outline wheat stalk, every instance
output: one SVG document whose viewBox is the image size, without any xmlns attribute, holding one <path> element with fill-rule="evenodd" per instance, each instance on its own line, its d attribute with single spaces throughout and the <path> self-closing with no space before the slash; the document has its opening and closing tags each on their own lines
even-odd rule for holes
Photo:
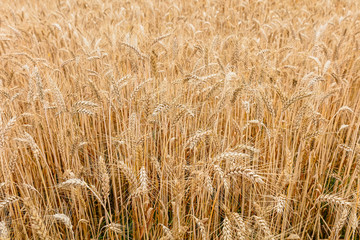
<svg viewBox="0 0 360 240">
<path fill-rule="evenodd" d="M 34 231 L 39 237 L 41 239 L 48 240 L 46 239 L 51 239 L 47 230 L 48 229 L 43 221 L 41 217 L 41 215 L 38 210 L 33 204 L 31 200 L 28 198 L 27 198 L 23 201 L 25 205 L 31 221 L 31 226 Z"/>
<path fill-rule="evenodd" d="M 342 210 L 339 218 L 336 223 L 334 228 L 333 233 L 335 237 L 338 237 L 341 230 L 345 224 L 348 218 L 349 212 L 349 208 L 348 206 L 344 206 Z"/>
<path fill-rule="evenodd" d="M 60 108 L 60 112 L 67 112 L 67 108 L 65 104 L 65 102 L 63 96 L 58 87 L 56 83 L 50 78 L 49 77 L 49 81 L 52 88 L 53 89 L 56 100 L 57 106 Z"/>
<path fill-rule="evenodd" d="M 10 119 L 5 126 L 1 128 L 0 133 L 0 148 L 4 147 L 5 146 L 5 142 L 9 139 L 8 138 L 9 133 L 14 126 L 15 126 L 17 119 L 17 117 L 14 117 Z"/>
<path fill-rule="evenodd" d="M 200 140 L 206 136 L 210 135 L 212 132 L 211 130 L 203 131 L 199 130 L 190 138 L 189 138 L 185 145 L 186 146 L 190 149 L 194 149 Z"/>
<path fill-rule="evenodd" d="M 282 111 L 284 111 L 290 107 L 290 106 L 296 102 L 308 97 L 312 96 L 314 94 L 311 92 L 302 91 L 300 92 L 286 101 L 283 107 Z"/>
<path fill-rule="evenodd" d="M 66 187 L 88 187 L 87 183 L 84 181 L 80 179 L 74 178 L 72 178 L 65 181 L 60 184 L 57 186 L 61 188 Z"/>
<path fill-rule="evenodd" d="M 5 221 L 0 221 L 0 240 L 9 240 L 10 238 L 10 232 L 7 226 Z"/>
<path fill-rule="evenodd" d="M 226 173 L 226 176 L 241 176 L 245 177 L 251 181 L 255 183 L 263 184 L 265 183 L 262 176 L 259 175 L 254 171 L 253 170 L 242 167 L 235 167 Z"/>
<path fill-rule="evenodd" d="M 101 156 L 100 156 L 98 161 L 100 178 L 102 194 L 103 199 L 107 199 L 109 197 L 110 189 L 110 177 L 105 163 L 105 159 Z"/>
<path fill-rule="evenodd" d="M 253 215 L 255 216 L 253 216 L 256 222 L 260 227 L 261 229 L 264 233 L 266 237 L 266 239 L 274 239 L 274 238 L 268 225 L 267 221 L 261 217 L 257 216 Z"/>
<path fill-rule="evenodd" d="M 143 59 L 147 59 L 149 58 L 134 46 L 130 44 L 123 42 L 121 42 L 121 45 L 123 45 L 129 48 L 134 51 L 139 58 L 143 60 Z"/>
<path fill-rule="evenodd" d="M 242 217 L 241 217 L 239 213 L 234 212 L 230 212 L 232 213 L 229 213 L 229 217 L 233 224 L 232 225 L 232 229 L 234 233 L 236 239 L 243 240 L 245 240 L 246 233 L 246 229 L 245 224 Z"/>
<path fill-rule="evenodd" d="M 224 185 L 224 187 L 227 191 L 228 189 L 229 191 L 230 185 L 228 178 L 225 176 L 224 172 L 219 165 L 214 165 L 214 169 L 217 174 L 218 174 Z"/>
<path fill-rule="evenodd" d="M 208 238 L 205 228 L 205 226 L 203 222 L 199 219 L 194 216 L 193 217 L 200 231 L 201 236 L 202 240 L 207 240 Z"/>
<path fill-rule="evenodd" d="M 122 171 L 130 185 L 130 189 L 132 189 L 137 188 L 138 184 L 138 181 L 135 174 L 134 173 L 124 162 L 120 161 L 117 162 L 120 169 Z"/>
<path fill-rule="evenodd" d="M 238 152 L 234 152 L 230 151 L 231 152 L 226 152 L 222 153 L 214 158 L 216 160 L 214 161 L 228 160 L 232 160 L 244 158 L 249 158 L 250 156 L 250 155 L 243 153 Z"/>
<path fill-rule="evenodd" d="M 18 200 L 18 197 L 16 196 L 10 196 L 0 201 L 0 210 L 4 209 L 6 207 L 12 203 Z"/>
<path fill-rule="evenodd" d="M 139 179 L 140 184 L 139 189 L 141 194 L 147 194 L 149 190 L 149 186 L 148 185 L 149 181 L 148 176 L 146 172 L 144 165 L 140 170 Z"/>
<path fill-rule="evenodd" d="M 57 214 L 52 215 L 52 218 L 63 223 L 70 232 L 72 239 L 74 239 L 73 225 L 72 224 L 71 220 L 67 215 L 59 213 L 55 213 Z"/>
<path fill-rule="evenodd" d="M 123 234 L 123 226 L 121 224 L 115 223 L 111 223 L 105 226 L 104 227 L 108 230 L 109 230 L 118 234 Z"/>
<path fill-rule="evenodd" d="M 226 216 L 223 221 L 222 235 L 222 239 L 225 240 L 230 240 L 234 239 L 233 237 L 232 226 L 230 221 L 227 216 Z"/>
<path fill-rule="evenodd" d="M 321 202 L 327 202 L 334 205 L 345 206 L 349 206 L 352 204 L 346 200 L 347 199 L 342 198 L 337 195 L 331 194 L 324 194 L 320 196 L 319 196 L 317 200 Z"/>
</svg>

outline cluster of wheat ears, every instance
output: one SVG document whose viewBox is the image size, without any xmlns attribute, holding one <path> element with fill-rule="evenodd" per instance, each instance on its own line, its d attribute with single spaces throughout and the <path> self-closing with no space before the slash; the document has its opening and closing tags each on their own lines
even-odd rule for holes
<svg viewBox="0 0 360 240">
<path fill-rule="evenodd" d="M 0 12 L 0 239 L 240 239 L 359 239 L 360 109 L 360 3 L 356 0 L 339 1 L 331 0 L 312 1 L 306 0 L 243 0 L 151 0 L 113 1 L 49 0 L 43 1 L 1 0 Z"/>
</svg>

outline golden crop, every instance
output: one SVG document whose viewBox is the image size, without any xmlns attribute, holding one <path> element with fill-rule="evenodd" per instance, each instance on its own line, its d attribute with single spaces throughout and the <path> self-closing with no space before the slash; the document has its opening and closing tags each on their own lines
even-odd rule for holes
<svg viewBox="0 0 360 240">
<path fill-rule="evenodd" d="M 0 239 L 240 239 L 359 239 L 360 145 L 359 93 L 360 55 L 360 2 L 356 0 L 281 0 L 131 0 L 55 0 L 2 0 L 0 7 Z"/>
</svg>

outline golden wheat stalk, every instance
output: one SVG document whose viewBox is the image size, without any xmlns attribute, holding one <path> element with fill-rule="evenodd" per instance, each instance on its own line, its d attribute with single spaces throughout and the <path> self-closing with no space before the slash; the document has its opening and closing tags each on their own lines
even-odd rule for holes
<svg viewBox="0 0 360 240">
<path fill-rule="evenodd" d="M 10 232 L 5 221 L 0 221 L 0 240 L 10 240 Z"/>
<path fill-rule="evenodd" d="M 40 214 L 39 211 L 34 205 L 30 198 L 27 198 L 23 201 L 28 213 L 30 218 L 31 226 L 34 231 L 38 236 L 40 239 L 45 240 L 52 239 L 49 235 L 48 230 L 41 216 L 41 212 Z"/>
<path fill-rule="evenodd" d="M 108 197 L 110 192 L 110 177 L 108 172 L 107 167 L 105 163 L 105 159 L 101 156 L 100 155 L 98 162 L 100 179 L 102 195 L 102 196 L 105 201 Z"/>
<path fill-rule="evenodd" d="M 71 220 L 67 215 L 59 213 L 57 213 L 51 216 L 51 217 L 56 220 L 63 223 L 69 231 L 72 239 L 74 239 L 73 225 L 72 224 Z"/>
</svg>

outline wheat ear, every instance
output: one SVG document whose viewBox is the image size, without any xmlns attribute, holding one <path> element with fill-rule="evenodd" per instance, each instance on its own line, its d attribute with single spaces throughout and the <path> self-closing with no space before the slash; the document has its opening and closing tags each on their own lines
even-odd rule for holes
<svg viewBox="0 0 360 240">
<path fill-rule="evenodd" d="M 47 240 L 51 239 L 47 230 L 47 228 L 41 217 L 41 215 L 36 207 L 35 207 L 30 199 L 31 198 L 27 198 L 23 201 L 28 213 L 30 218 L 31 226 L 34 231 L 38 236 L 39 238 L 43 240 Z"/>
</svg>

